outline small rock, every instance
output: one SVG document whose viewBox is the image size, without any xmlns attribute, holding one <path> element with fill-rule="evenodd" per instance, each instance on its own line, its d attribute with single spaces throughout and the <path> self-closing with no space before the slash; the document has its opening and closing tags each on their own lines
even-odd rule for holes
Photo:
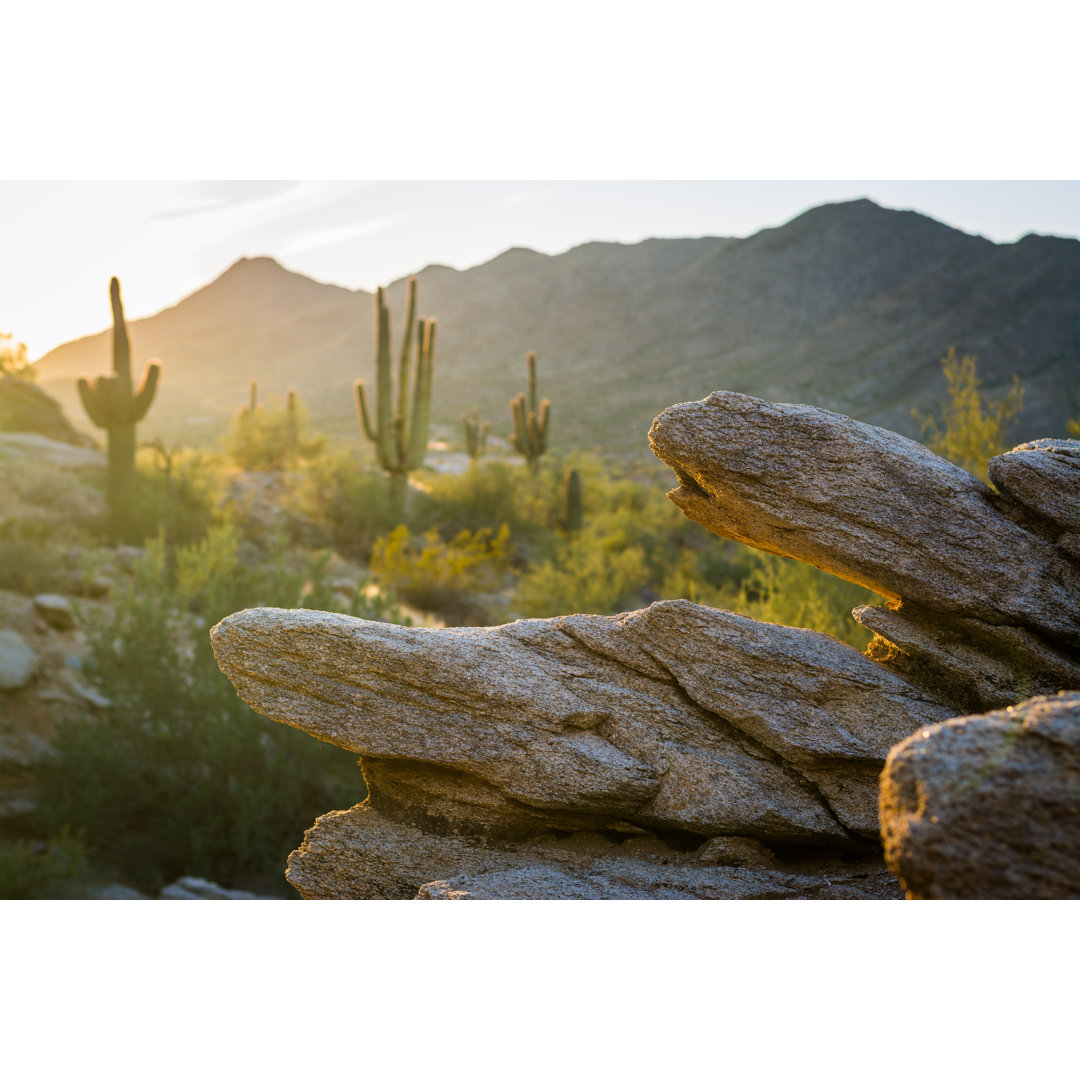
<svg viewBox="0 0 1080 1080">
<path fill-rule="evenodd" d="M 48 625 L 55 629 L 63 631 L 74 629 L 76 625 L 75 619 L 68 600 L 60 594 L 43 593 L 34 597 L 35 609 Z"/>
<path fill-rule="evenodd" d="M 113 883 L 95 891 L 89 898 L 96 900 L 148 900 L 151 898 L 136 889 L 120 884 Z"/>
<path fill-rule="evenodd" d="M 166 900 L 250 900 L 273 899 L 242 890 L 229 890 L 215 883 L 196 877 L 186 876 L 162 888 L 159 894 L 159 899 Z"/>
<path fill-rule="evenodd" d="M 698 861 L 703 865 L 712 866 L 761 867 L 772 867 L 776 865 L 776 861 L 771 851 L 759 841 L 743 837 L 713 837 L 698 850 Z"/>
<path fill-rule="evenodd" d="M 32 648 L 16 630 L 4 629 L 0 631 L 0 690 L 10 691 L 19 689 L 29 684 L 36 673 L 38 666 L 38 657 Z"/>
<path fill-rule="evenodd" d="M 116 585 L 116 577 L 115 572 L 108 568 L 102 568 L 96 572 L 86 585 L 87 595 L 92 598 L 100 598 L 108 594 Z"/>
<path fill-rule="evenodd" d="M 145 553 L 143 548 L 126 545 L 122 545 L 115 548 L 115 553 L 117 561 L 123 571 L 129 574 L 133 572 L 137 561 L 142 558 Z"/>
</svg>

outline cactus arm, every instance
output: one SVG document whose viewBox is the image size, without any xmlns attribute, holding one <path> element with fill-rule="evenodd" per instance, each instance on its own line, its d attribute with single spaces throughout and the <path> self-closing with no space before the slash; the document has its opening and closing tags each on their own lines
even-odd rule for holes
<svg viewBox="0 0 1080 1080">
<path fill-rule="evenodd" d="M 462 411 L 461 416 L 467 455 L 471 458 L 475 458 L 476 440 L 475 430 L 471 425 L 468 415 Z"/>
<path fill-rule="evenodd" d="M 488 421 L 484 420 L 481 425 L 479 434 L 478 457 L 483 455 L 486 449 L 486 445 L 490 426 Z"/>
<path fill-rule="evenodd" d="M 107 415 L 103 409 L 101 399 L 96 387 L 92 387 L 86 378 L 79 378 L 77 382 L 77 388 L 85 410 L 92 423 L 99 427 L 104 428 L 108 426 Z"/>
<path fill-rule="evenodd" d="M 380 287 L 376 294 L 376 324 L 377 328 L 376 351 L 376 444 L 381 467 L 387 472 L 394 472 L 398 463 L 395 459 L 396 446 L 393 410 L 389 310 L 385 302 L 385 291 Z"/>
<path fill-rule="evenodd" d="M 416 317 L 417 283 L 415 277 L 410 277 L 408 283 L 407 312 L 404 329 L 404 333 L 398 368 L 398 412 L 404 425 L 408 420 L 408 388 L 412 342 Z M 423 322 L 421 322 L 420 331 L 421 342 L 423 337 Z"/>
<path fill-rule="evenodd" d="M 114 276 L 110 281 L 110 300 L 113 318 L 113 370 L 130 389 L 131 381 L 130 342 L 125 321 L 120 291 L 120 283 Z"/>
<path fill-rule="evenodd" d="M 144 371 L 142 382 L 132 402 L 131 413 L 132 422 L 137 422 L 143 419 L 153 401 L 161 371 L 161 365 L 156 362 L 151 362 Z"/>
<path fill-rule="evenodd" d="M 354 389 L 358 415 L 366 437 L 372 442 L 378 444 L 377 436 L 372 427 L 365 394 L 365 385 L 362 379 L 357 379 L 354 384 Z"/>
<path fill-rule="evenodd" d="M 427 448 L 434 355 L 437 324 L 434 319 L 420 321 L 416 378 L 414 387 L 413 420 L 410 433 L 409 468 L 414 470 L 422 464 Z"/>
<path fill-rule="evenodd" d="M 550 400 L 544 399 L 540 405 L 540 413 L 537 422 L 537 439 L 534 447 L 538 456 L 546 452 L 548 441 L 548 425 L 550 410 Z"/>
<path fill-rule="evenodd" d="M 527 383 L 528 388 L 527 400 L 529 413 L 537 413 L 537 391 L 536 368 L 536 355 L 534 351 L 530 351 L 526 357 L 528 377 Z"/>
<path fill-rule="evenodd" d="M 510 437 L 511 444 L 521 453 L 527 455 L 527 442 L 525 422 L 525 395 L 523 391 L 510 400 L 510 406 L 514 430 Z"/>
</svg>

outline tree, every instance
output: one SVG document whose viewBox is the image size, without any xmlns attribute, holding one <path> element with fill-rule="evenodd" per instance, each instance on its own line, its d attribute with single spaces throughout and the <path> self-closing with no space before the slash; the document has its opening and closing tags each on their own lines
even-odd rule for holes
<svg viewBox="0 0 1080 1080">
<path fill-rule="evenodd" d="M 27 346 L 23 343 L 13 343 L 11 334 L 0 333 L 0 375 L 6 374 L 32 381 L 37 376 L 34 368 L 27 358 Z"/>
<path fill-rule="evenodd" d="M 1016 375 L 1009 390 L 1001 398 L 993 399 L 980 392 L 981 382 L 976 374 L 977 357 L 969 354 L 957 359 L 955 348 L 951 348 L 941 362 L 948 386 L 949 400 L 942 410 L 941 417 L 920 415 L 916 410 L 912 415 L 920 421 L 926 444 L 930 449 L 988 483 L 987 463 L 989 459 L 1012 448 L 1005 435 L 1021 412 L 1024 390 L 1021 380 Z"/>
</svg>

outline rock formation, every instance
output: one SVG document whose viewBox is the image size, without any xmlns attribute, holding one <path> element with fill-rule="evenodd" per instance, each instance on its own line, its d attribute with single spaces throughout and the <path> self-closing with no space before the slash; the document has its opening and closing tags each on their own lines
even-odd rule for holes
<svg viewBox="0 0 1080 1080">
<path fill-rule="evenodd" d="M 881 782 L 881 819 L 886 861 L 914 899 L 1080 899 L 1080 692 L 1033 699 L 1013 708 L 979 716 L 960 717 L 913 735 L 891 750 Z"/>
<path fill-rule="evenodd" d="M 878 858 L 878 777 L 891 746 L 970 707 L 1006 705 L 1027 694 L 1080 687 L 1080 567 L 1060 537 L 1071 530 L 1069 462 L 1076 444 L 1062 443 L 1053 461 L 1004 465 L 1010 476 L 1044 477 L 996 492 L 902 436 L 806 406 L 779 405 L 728 393 L 666 410 L 654 423 L 650 441 L 680 479 L 672 500 L 716 533 L 806 561 L 875 589 L 891 600 L 886 608 L 857 608 L 856 617 L 879 634 L 867 656 L 820 633 L 778 626 L 679 600 L 612 617 L 575 615 L 490 628 L 421 629 L 390 626 L 323 612 L 252 609 L 227 617 L 211 632 L 218 663 L 253 709 L 360 754 L 371 797 L 361 807 L 322 816 L 290 859 L 287 878 L 307 898 L 901 896 Z"/>
<path fill-rule="evenodd" d="M 774 404 L 732 393 L 715 393 L 703 401 L 672 406 L 657 418 L 649 435 L 656 454 L 674 469 L 681 486 L 669 495 L 686 514 L 719 535 L 809 563 L 878 592 L 890 601 L 886 607 L 857 607 L 853 617 L 877 635 L 868 653 L 887 667 L 933 691 L 957 711 L 981 711 L 1080 684 L 1080 565 L 1064 537 L 1080 503 L 1080 444 L 1066 440 L 1026 445 L 990 461 L 990 474 L 1001 481 L 1002 491 L 996 494 L 971 475 L 901 435 L 805 405 Z M 1030 474 L 1051 476 L 1043 485 L 1022 482 Z M 1032 456 L 1046 462 L 1041 471 L 1030 463 Z M 1011 496 L 1015 482 L 1027 495 Z"/>
</svg>

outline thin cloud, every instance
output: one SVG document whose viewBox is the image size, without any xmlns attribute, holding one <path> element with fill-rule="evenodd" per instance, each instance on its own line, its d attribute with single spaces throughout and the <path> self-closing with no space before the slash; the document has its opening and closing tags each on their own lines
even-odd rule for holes
<svg viewBox="0 0 1080 1080">
<path fill-rule="evenodd" d="M 283 256 L 291 256 L 333 246 L 359 237 L 372 235 L 400 225 L 411 217 L 411 212 L 398 215 L 367 220 L 337 227 L 303 233 L 277 247 L 277 252 Z"/>
<path fill-rule="evenodd" d="M 300 181 L 261 180 L 257 181 L 217 181 L 188 185 L 187 194 L 191 200 L 183 205 L 161 211 L 147 218 L 147 222 L 165 221 L 263 203 L 283 201 L 283 197 L 290 196 L 303 186 Z"/>
</svg>

